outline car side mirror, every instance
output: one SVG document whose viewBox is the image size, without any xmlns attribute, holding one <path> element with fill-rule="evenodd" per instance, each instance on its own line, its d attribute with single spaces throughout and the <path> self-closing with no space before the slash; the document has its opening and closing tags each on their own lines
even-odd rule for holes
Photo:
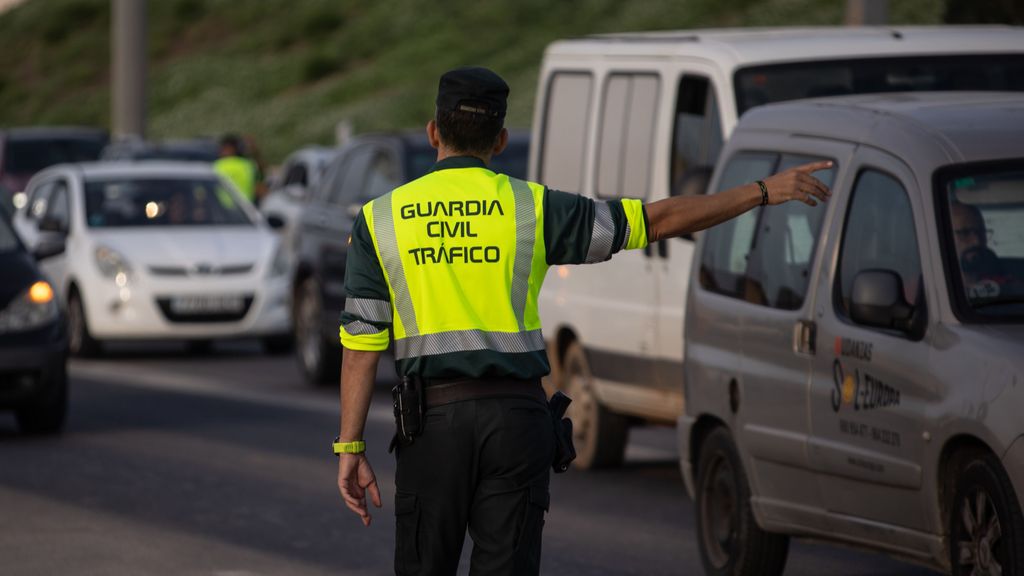
<svg viewBox="0 0 1024 576">
<path fill-rule="evenodd" d="M 685 170 L 677 182 L 674 182 L 671 188 L 671 196 L 697 196 L 706 194 L 713 172 L 713 166 L 703 165 L 698 165 Z"/>
<path fill-rule="evenodd" d="M 37 226 L 39 231 L 44 232 L 50 232 L 64 234 L 67 232 L 65 225 L 60 221 L 55 218 L 49 217 L 44 217 Z"/>
<path fill-rule="evenodd" d="M 66 248 L 66 243 L 63 236 L 55 234 L 47 234 L 41 236 L 32 252 L 36 260 L 41 261 L 56 256 L 65 252 Z"/>
<path fill-rule="evenodd" d="M 911 330 L 914 308 L 906 301 L 901 277 L 895 271 L 882 269 L 863 270 L 855 276 L 852 289 L 850 314 L 853 321 L 863 325 L 907 332 Z"/>
<path fill-rule="evenodd" d="M 280 230 L 285 227 L 285 221 L 283 217 L 275 213 L 271 213 L 266 216 L 266 221 L 270 228 L 274 230 Z"/>
</svg>

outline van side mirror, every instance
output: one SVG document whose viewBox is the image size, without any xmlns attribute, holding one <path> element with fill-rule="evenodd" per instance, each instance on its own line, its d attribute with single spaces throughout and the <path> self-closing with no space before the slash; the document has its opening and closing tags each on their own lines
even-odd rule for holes
<svg viewBox="0 0 1024 576">
<path fill-rule="evenodd" d="M 671 196 L 697 196 L 706 194 L 713 172 L 713 166 L 703 165 L 698 165 L 685 170 L 677 182 L 674 182 L 670 192 Z"/>
<path fill-rule="evenodd" d="M 882 269 L 863 270 L 855 276 L 852 289 L 850 314 L 853 321 L 862 325 L 908 332 L 913 328 L 914 307 L 906 301 L 901 277 L 895 271 Z"/>
</svg>

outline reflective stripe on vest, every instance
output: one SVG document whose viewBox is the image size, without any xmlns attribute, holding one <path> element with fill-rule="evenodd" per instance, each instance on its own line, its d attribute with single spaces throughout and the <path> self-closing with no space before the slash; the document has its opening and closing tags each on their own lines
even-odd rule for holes
<svg viewBox="0 0 1024 576">
<path fill-rule="evenodd" d="M 516 208 L 515 212 L 516 224 L 516 256 L 514 264 L 511 291 L 512 306 L 517 319 L 520 331 L 526 330 L 525 323 L 525 311 L 529 285 L 529 279 L 536 238 L 535 231 L 536 222 L 534 201 L 532 192 L 526 182 L 510 177 L 509 180 L 513 188 Z"/>
<path fill-rule="evenodd" d="M 373 213 L 375 237 L 382 262 L 388 277 L 391 288 L 394 294 L 396 313 L 400 318 L 404 327 L 406 336 L 414 336 L 418 334 L 415 311 L 411 299 L 402 261 L 399 253 L 392 212 L 392 194 L 386 194 L 373 202 Z"/>
</svg>

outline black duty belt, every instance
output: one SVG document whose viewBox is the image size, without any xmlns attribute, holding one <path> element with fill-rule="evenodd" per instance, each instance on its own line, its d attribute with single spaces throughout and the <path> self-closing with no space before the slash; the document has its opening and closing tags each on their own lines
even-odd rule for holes
<svg viewBox="0 0 1024 576">
<path fill-rule="evenodd" d="M 433 379 L 427 380 L 424 392 L 426 409 L 460 401 L 499 397 L 524 397 L 538 400 L 543 403 L 547 403 L 547 397 L 539 379 L 481 378 L 483 379 Z"/>
</svg>

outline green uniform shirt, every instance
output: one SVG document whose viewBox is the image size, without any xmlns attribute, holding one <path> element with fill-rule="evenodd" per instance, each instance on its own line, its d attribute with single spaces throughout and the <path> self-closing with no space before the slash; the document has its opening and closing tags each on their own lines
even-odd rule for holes
<svg viewBox="0 0 1024 576">
<path fill-rule="evenodd" d="M 623 248 L 644 248 L 647 244 L 647 216 L 639 200 L 598 202 L 579 195 L 543 188 L 543 253 L 547 265 L 579 264 L 606 260 Z M 392 295 L 363 210 L 354 222 L 347 258 L 345 281 L 346 309 L 341 316 L 341 340 L 346 347 L 363 350 L 384 350 L 387 346 L 386 330 L 392 329 L 391 305 Z M 396 360 L 398 372 L 404 375 L 417 374 L 426 378 L 487 377 L 534 378 L 549 374 L 550 368 L 545 349 L 516 353 L 482 349 L 435 353 Z M 440 170 L 487 169 L 483 161 L 474 157 L 452 157 L 438 162 L 423 179 Z M 603 235 L 595 233 L 595 225 L 612 232 L 610 246 L 592 247 L 592 240 Z M 495 288 L 495 298 L 508 298 L 508 285 Z"/>
</svg>

